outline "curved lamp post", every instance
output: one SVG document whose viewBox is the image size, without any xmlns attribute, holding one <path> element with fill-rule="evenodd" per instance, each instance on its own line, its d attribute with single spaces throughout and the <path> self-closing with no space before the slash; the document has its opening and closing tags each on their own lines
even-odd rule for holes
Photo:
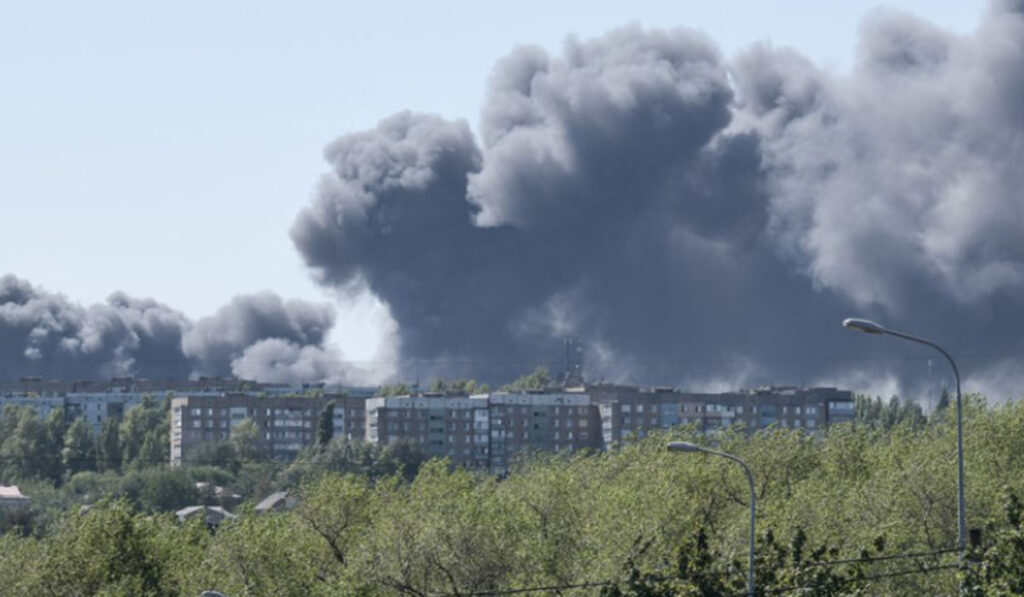
<svg viewBox="0 0 1024 597">
<path fill-rule="evenodd" d="M 738 463 L 742 466 L 748 480 L 750 491 L 750 526 L 749 549 L 748 592 L 749 597 L 754 597 L 755 593 L 754 565 L 755 561 L 755 532 L 756 510 L 756 499 L 754 479 L 749 466 L 740 458 L 728 453 L 704 448 L 692 443 L 678 441 L 668 443 L 668 450 L 675 452 L 699 452 L 723 457 Z"/>
<path fill-rule="evenodd" d="M 866 319 L 848 318 L 843 321 L 843 326 L 871 334 L 884 334 L 893 336 L 929 346 L 939 351 L 949 362 L 953 370 L 956 381 L 957 441 L 957 462 L 958 470 L 957 477 L 958 499 L 958 552 L 960 564 L 964 564 L 966 540 L 966 521 L 965 512 L 962 413 L 961 383 L 959 371 L 951 356 L 941 347 L 930 341 L 903 333 L 890 330 L 879 324 Z"/>
</svg>

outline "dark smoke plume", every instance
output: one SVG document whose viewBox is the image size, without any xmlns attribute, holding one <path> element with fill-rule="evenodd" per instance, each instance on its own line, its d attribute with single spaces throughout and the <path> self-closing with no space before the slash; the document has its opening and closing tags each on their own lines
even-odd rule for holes
<svg viewBox="0 0 1024 597">
<path fill-rule="evenodd" d="M 334 323 L 334 313 L 331 307 L 298 301 L 284 301 L 269 293 L 237 297 L 213 316 L 192 323 L 182 314 L 151 299 L 137 299 L 117 292 L 104 303 L 85 308 L 58 294 L 49 293 L 11 275 L 0 278 L 0 380 L 14 380 L 31 375 L 52 379 L 100 379 L 128 375 L 152 379 L 181 379 L 196 375 L 243 376 L 247 379 L 272 382 L 317 381 L 344 377 L 339 357 L 323 347 L 325 336 Z"/>
<path fill-rule="evenodd" d="M 536 48 L 519 48 L 495 66 L 476 141 L 466 124 L 411 112 L 391 116 L 373 130 L 342 136 L 325 151 L 330 170 L 292 228 L 292 238 L 321 283 L 333 289 L 366 288 L 387 304 L 397 325 L 400 355 L 408 363 L 432 363 L 436 371 L 494 379 L 546 359 L 554 340 L 566 334 L 583 338 L 589 348 L 588 376 L 672 383 L 854 383 L 877 378 L 920 385 L 927 354 L 839 329 L 843 316 L 864 314 L 948 344 L 977 382 L 1001 380 L 991 391 L 1020 393 L 1024 379 L 1005 363 L 1020 358 L 1024 273 L 1024 102 L 1024 24 L 1018 2 L 996 3 L 976 35 L 955 36 L 906 15 L 876 11 L 863 24 L 859 63 L 849 76 L 828 73 L 793 51 L 757 45 L 729 64 L 706 37 L 691 30 L 650 31 L 631 26 L 589 41 L 570 39 L 559 57 Z"/>
</svg>

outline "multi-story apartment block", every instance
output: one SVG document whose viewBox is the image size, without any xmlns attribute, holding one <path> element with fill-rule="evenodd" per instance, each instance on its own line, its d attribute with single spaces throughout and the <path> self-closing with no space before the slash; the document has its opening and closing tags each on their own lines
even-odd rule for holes
<svg viewBox="0 0 1024 597">
<path fill-rule="evenodd" d="M 476 400 L 487 403 L 490 434 L 490 457 L 489 468 L 496 473 L 505 473 L 514 455 L 526 452 L 596 449 L 601 447 L 600 421 L 598 411 L 591 403 L 589 395 L 573 393 L 497 393 L 473 397 Z"/>
<path fill-rule="evenodd" d="M 689 425 L 706 434 L 738 424 L 750 432 L 773 427 L 817 430 L 830 423 L 852 421 L 854 413 L 852 393 L 829 388 L 767 388 L 751 391 L 716 394 L 688 393 L 670 389 L 647 390 L 633 387 L 603 385 L 588 388 L 588 393 L 499 393 L 466 397 L 433 395 L 374 398 L 366 401 L 366 441 L 382 444 L 406 440 L 420 445 L 428 457 L 449 457 L 454 464 L 488 469 L 497 473 L 505 473 L 516 453 L 608 448 L 633 434 L 642 436 L 653 430 Z"/>
<path fill-rule="evenodd" d="M 633 387 L 611 386 L 595 386 L 588 389 L 601 414 L 602 435 L 605 446 L 609 446 L 634 433 L 641 436 L 654 429 L 665 429 L 679 425 L 694 425 L 699 431 L 708 432 L 740 424 L 749 432 L 771 427 L 796 428 L 815 431 L 829 424 L 852 421 L 854 417 L 853 393 L 832 388 L 814 388 L 772 387 L 740 392 L 712 394 L 687 393 L 669 389 L 646 390 Z"/>
<path fill-rule="evenodd" d="M 221 396 L 229 388 L 239 388 L 244 382 L 214 378 L 200 378 L 196 380 L 161 381 L 139 380 L 132 378 L 113 378 L 108 381 L 75 381 L 47 380 L 35 377 L 27 377 L 14 382 L 0 382 L 0 418 L 7 404 L 32 407 L 40 417 L 45 418 L 55 409 L 62 409 L 68 422 L 81 417 L 93 427 L 94 432 L 98 432 L 104 420 L 111 418 L 118 420 L 130 409 L 142 403 L 146 395 L 161 401 L 166 395 L 188 390 L 193 395 Z"/>
<path fill-rule="evenodd" d="M 586 395 L 562 393 L 496 393 L 463 397 L 445 397 L 434 395 L 373 398 L 366 402 L 367 419 L 366 440 L 372 443 L 385 444 L 399 440 L 410 441 L 421 446 L 428 457 L 449 457 L 454 464 L 489 469 L 500 474 L 506 471 L 514 454 L 534 451 L 558 451 L 600 447 L 599 416 Z"/>
<path fill-rule="evenodd" d="M 454 464 L 477 467 L 488 465 L 488 432 L 487 403 L 467 397 L 444 397 L 440 395 L 425 395 L 417 397 L 404 396 L 372 398 L 366 401 L 366 441 L 379 444 L 387 444 L 399 441 L 407 441 L 417 444 L 428 457 L 450 457 Z"/>
<path fill-rule="evenodd" d="M 9 407 L 21 406 L 33 408 L 40 417 L 46 419 L 54 409 L 63 409 L 65 405 L 65 399 L 61 397 L 45 397 L 29 395 L 5 395 L 0 400 L 0 418 L 4 418 L 4 411 Z"/>
<path fill-rule="evenodd" d="M 63 409 L 69 421 L 81 416 L 98 431 L 105 418 L 120 418 L 148 395 L 161 401 L 168 394 L 186 394 L 172 400 L 171 462 L 178 465 L 187 453 L 203 442 L 230 438 L 232 428 L 244 419 L 251 419 L 259 429 L 258 447 L 270 458 L 288 460 L 316 439 L 320 412 L 328 402 L 334 402 L 333 425 L 335 437 L 385 444 L 400 440 L 417 443 L 428 457 L 449 457 L 454 464 L 505 473 L 518 453 L 608 448 L 633 435 L 642 436 L 653 430 L 689 425 L 705 433 L 738 425 L 750 432 L 773 427 L 804 429 L 813 432 L 829 424 L 854 420 L 853 393 L 832 388 L 767 387 L 755 390 L 712 394 L 600 384 L 574 390 L 458 396 L 435 394 L 395 397 L 373 397 L 373 389 L 328 387 L 321 384 L 294 386 L 259 384 L 230 379 L 209 378 L 161 383 L 120 377 L 107 382 L 63 382 L 28 378 L 12 383 L 0 383 L 0 418 L 6 405 L 31 406 L 44 418 L 56 409 Z"/>
<path fill-rule="evenodd" d="M 329 401 L 335 403 L 333 423 L 335 437 L 363 438 L 363 399 L 328 395 L 312 397 L 294 396 L 264 396 L 239 393 L 214 396 L 188 396 L 171 399 L 171 465 L 179 465 L 191 450 L 202 443 L 230 438 L 232 429 L 244 420 L 251 420 L 258 430 L 257 449 L 265 456 L 279 460 L 291 460 L 304 448 L 316 440 L 320 414 Z"/>
</svg>

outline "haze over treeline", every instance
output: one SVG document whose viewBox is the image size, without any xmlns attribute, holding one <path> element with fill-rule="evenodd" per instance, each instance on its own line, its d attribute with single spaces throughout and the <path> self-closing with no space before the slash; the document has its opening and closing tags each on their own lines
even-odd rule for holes
<svg viewBox="0 0 1024 597">
<path fill-rule="evenodd" d="M 1024 200 L 1024 2 L 995 1 L 975 33 L 957 36 L 904 13 L 875 11 L 863 21 L 856 66 L 848 74 L 826 71 L 795 51 L 760 43 L 732 58 L 722 57 L 714 41 L 692 28 L 650 30 L 631 25 L 592 39 L 569 38 L 556 56 L 531 45 L 514 49 L 494 66 L 478 126 L 411 111 L 384 117 L 375 129 L 341 135 L 324 150 L 329 169 L 290 228 L 291 238 L 316 279 L 329 294 L 369 291 L 386 305 L 394 322 L 394 361 L 374 371 L 379 376 L 408 374 L 408 363 L 418 363 L 417 374 L 506 379 L 555 353 L 556 340 L 569 334 L 584 340 L 590 377 L 703 385 L 775 382 L 917 387 L 927 380 L 920 353 L 852 335 L 837 326 L 847 315 L 867 315 L 946 344 L 963 362 L 973 387 L 1002 398 L 1021 394 L 1024 378 L 1012 364 L 1024 353 Z M 114 373 L 161 377 L 229 373 L 267 381 L 353 378 L 354 370 L 326 341 L 336 315 L 330 305 L 284 300 L 272 294 L 238 297 L 215 314 L 194 322 L 165 304 L 115 293 L 104 305 L 81 306 L 21 278 L 0 280 L 0 376 L 102 377 Z"/>
</svg>

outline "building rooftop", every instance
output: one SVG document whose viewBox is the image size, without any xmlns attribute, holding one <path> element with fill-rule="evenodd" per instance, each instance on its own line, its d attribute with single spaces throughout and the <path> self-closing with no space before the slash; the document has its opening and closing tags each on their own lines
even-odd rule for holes
<svg viewBox="0 0 1024 597">
<path fill-rule="evenodd" d="M 15 500 L 28 500 L 29 498 L 21 493 L 17 486 L 6 486 L 0 485 L 0 499 Z"/>
</svg>

